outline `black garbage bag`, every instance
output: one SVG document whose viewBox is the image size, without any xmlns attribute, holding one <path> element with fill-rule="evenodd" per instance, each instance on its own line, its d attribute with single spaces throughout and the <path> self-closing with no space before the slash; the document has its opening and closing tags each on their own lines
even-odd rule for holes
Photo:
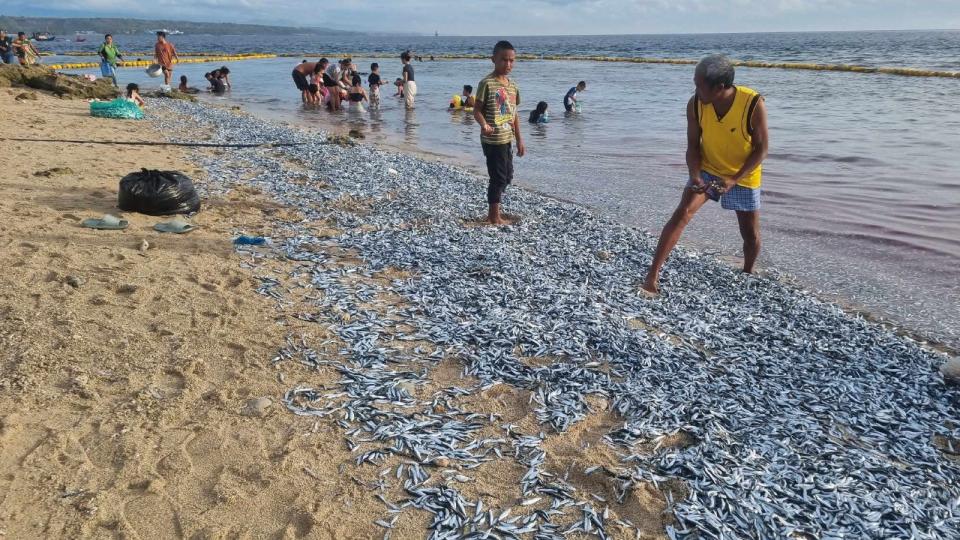
<svg viewBox="0 0 960 540">
<path fill-rule="evenodd" d="M 122 178 L 119 184 L 118 207 L 125 211 L 131 211 L 151 215 L 160 215 L 183 214 L 197 212 L 200 208 L 200 200 L 191 179 L 179 171 L 143 170 L 129 174 Z"/>
</svg>

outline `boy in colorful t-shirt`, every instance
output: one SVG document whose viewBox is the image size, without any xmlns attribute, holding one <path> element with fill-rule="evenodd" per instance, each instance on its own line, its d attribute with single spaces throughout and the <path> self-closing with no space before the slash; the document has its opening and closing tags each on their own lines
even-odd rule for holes
<svg viewBox="0 0 960 540">
<path fill-rule="evenodd" d="M 512 142 L 516 140 L 518 158 L 525 155 L 525 148 L 521 135 L 517 112 L 520 101 L 520 94 L 517 85 L 507 76 L 511 73 L 516 57 L 516 51 L 509 41 L 500 41 L 494 47 L 492 59 L 495 70 L 479 82 L 474 115 L 481 128 L 481 142 L 490 178 L 487 194 L 489 208 L 487 221 L 493 225 L 511 223 L 500 214 L 502 194 L 513 179 L 513 163 Z"/>
</svg>

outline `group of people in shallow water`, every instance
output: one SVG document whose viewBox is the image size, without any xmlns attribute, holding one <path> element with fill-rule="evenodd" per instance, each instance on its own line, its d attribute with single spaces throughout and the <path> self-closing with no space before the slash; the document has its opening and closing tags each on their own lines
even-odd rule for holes
<svg viewBox="0 0 960 540">
<path fill-rule="evenodd" d="M 381 87 L 385 84 L 380 73 L 379 63 L 371 63 L 365 86 L 357 66 L 350 57 L 332 63 L 325 57 L 316 62 L 304 61 L 293 69 L 292 74 L 295 86 L 300 90 L 303 103 L 325 107 L 332 111 L 342 110 L 345 101 L 350 108 L 362 109 L 365 103 L 373 109 L 379 109 L 381 101 Z M 394 83 L 397 89 L 395 96 L 403 99 L 407 109 L 414 109 L 417 90 L 414 68 L 411 64 L 412 55 L 408 50 L 400 55 L 402 65 L 401 74 Z"/>
<path fill-rule="evenodd" d="M 744 272 L 751 274 L 760 251 L 760 232 L 759 219 L 762 167 L 769 145 L 765 105 L 761 94 L 749 88 L 734 85 L 734 66 L 725 56 L 713 55 L 700 60 L 694 72 L 695 93 L 687 103 L 687 141 L 686 158 L 688 177 L 679 205 L 663 229 L 650 267 L 638 291 L 651 296 L 659 294 L 659 273 L 686 226 L 698 210 L 709 201 L 719 202 L 724 209 L 735 211 L 743 240 Z M 522 157 L 527 153 L 519 123 L 520 89 L 510 77 L 516 58 L 515 48 L 508 41 L 500 41 L 493 47 L 493 71 L 481 80 L 476 90 L 470 85 L 464 85 L 462 93 L 451 98 L 449 108 L 471 110 L 480 129 L 481 148 L 485 157 L 489 181 L 487 189 L 488 213 L 485 221 L 492 225 L 510 224 L 517 220 L 501 211 L 502 198 L 514 175 L 513 156 Z M 323 105 L 332 110 L 340 110 L 343 100 L 360 108 L 364 102 L 379 108 L 382 82 L 378 63 L 371 64 L 366 89 L 355 65 L 349 57 L 332 64 L 325 58 L 317 62 L 304 62 L 293 69 L 292 75 L 304 103 Z M 415 103 L 416 85 L 409 51 L 401 54 L 402 76 L 396 80 L 397 97 L 402 97 L 407 108 L 412 109 Z M 587 87 L 586 81 L 580 81 L 563 95 L 563 107 L 569 113 L 580 112 L 580 95 Z M 548 103 L 541 100 L 530 114 L 528 122 L 536 124 L 549 122 Z"/>
</svg>

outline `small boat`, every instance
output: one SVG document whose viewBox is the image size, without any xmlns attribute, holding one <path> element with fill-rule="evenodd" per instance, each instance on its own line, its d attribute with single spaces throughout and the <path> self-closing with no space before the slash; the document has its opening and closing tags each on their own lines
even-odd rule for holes
<svg viewBox="0 0 960 540">
<path fill-rule="evenodd" d="M 32 39 L 36 41 L 54 41 L 57 37 L 46 32 L 34 32 L 32 35 Z"/>
<path fill-rule="evenodd" d="M 83 42 L 87 41 L 87 39 L 92 37 L 96 35 L 96 33 L 92 31 L 77 31 L 75 37 L 75 42 Z"/>
</svg>

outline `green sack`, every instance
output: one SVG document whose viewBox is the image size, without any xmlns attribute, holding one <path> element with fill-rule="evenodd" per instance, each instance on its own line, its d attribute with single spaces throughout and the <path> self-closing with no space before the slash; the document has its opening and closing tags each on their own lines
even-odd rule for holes
<svg viewBox="0 0 960 540">
<path fill-rule="evenodd" d="M 108 102 L 96 101 L 90 103 L 90 112 L 92 116 L 97 117 L 119 119 L 144 119 L 143 111 L 134 103 L 122 98 L 118 98 Z"/>
</svg>

